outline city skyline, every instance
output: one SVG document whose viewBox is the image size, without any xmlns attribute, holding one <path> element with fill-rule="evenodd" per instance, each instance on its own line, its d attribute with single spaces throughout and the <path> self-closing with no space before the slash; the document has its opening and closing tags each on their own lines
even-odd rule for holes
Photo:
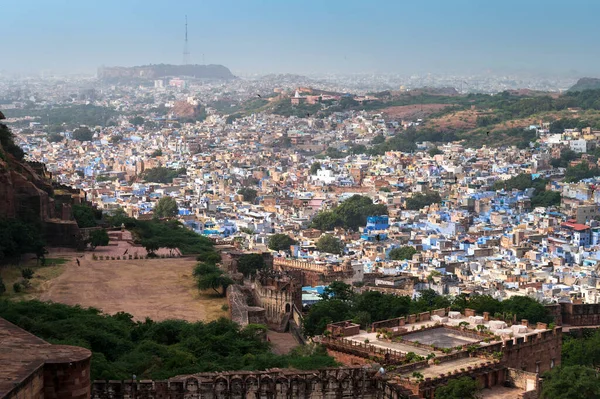
<svg viewBox="0 0 600 399">
<path fill-rule="evenodd" d="M 595 76 L 599 74 L 593 40 L 597 31 L 592 17 L 600 10 L 600 4 L 584 0 L 570 2 L 567 9 L 559 1 L 508 1 L 482 5 L 474 1 L 376 2 L 341 1 L 292 3 L 272 1 L 250 2 L 179 1 L 175 6 L 155 1 L 103 2 L 101 9 L 95 4 L 67 1 L 48 3 L 35 0 L 4 5 L 5 20 L 0 30 L 0 36 L 15 39 L 4 42 L 2 70 L 14 73 L 31 73 L 47 70 L 62 73 L 94 73 L 99 66 L 127 66 L 164 63 L 181 64 L 183 57 L 186 14 L 188 18 L 190 63 L 222 64 L 236 73 L 293 73 L 308 74 L 331 73 L 478 73 L 488 71 L 521 71 L 544 74 L 574 74 Z M 563 21 L 577 21 L 575 30 L 562 25 Z"/>
</svg>

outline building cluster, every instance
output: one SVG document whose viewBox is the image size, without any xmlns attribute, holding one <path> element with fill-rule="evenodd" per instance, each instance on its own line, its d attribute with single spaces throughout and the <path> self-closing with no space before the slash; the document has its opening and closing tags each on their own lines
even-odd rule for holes
<svg viewBox="0 0 600 399">
<path fill-rule="evenodd" d="M 598 303 L 597 267 L 600 261 L 600 194 L 595 177 L 571 184 L 565 178 L 565 166 L 552 166 L 567 150 L 582 154 L 568 165 L 595 160 L 592 154 L 599 133 L 589 128 L 552 134 L 547 123 L 531 126 L 539 135 L 538 146 L 527 148 L 468 148 L 457 142 L 437 146 L 422 141 L 412 153 L 390 151 L 374 156 L 368 150 L 376 143 L 400 135 L 423 120 L 398 120 L 376 112 L 337 112 L 325 117 L 291 117 L 260 113 L 230 119 L 222 107 L 236 107 L 235 101 L 269 86 L 258 81 L 201 84 L 173 78 L 147 86 L 114 86 L 85 90 L 67 96 L 74 87 L 60 83 L 52 96 L 46 93 L 45 103 L 108 106 L 118 111 L 107 124 L 60 128 L 51 135 L 44 118 L 12 117 L 18 141 L 32 159 L 45 163 L 57 182 L 86 191 L 87 198 L 109 215 L 119 209 L 134 217 L 152 217 L 155 205 L 165 195 L 177 200 L 179 220 L 194 231 L 221 240 L 232 240 L 240 250 L 266 251 L 272 234 L 286 233 L 298 243 L 287 250 L 274 253 L 275 258 L 351 269 L 349 280 L 362 282 L 374 289 L 417 295 L 419 290 L 432 288 L 442 294 L 483 293 L 501 299 L 516 295 L 528 295 L 549 303 L 566 302 Z M 385 205 L 387 215 L 370 215 L 359 229 L 334 228 L 330 231 L 320 230 L 310 223 L 318 213 L 333 209 L 354 195 L 367 196 L 373 203 Z M 510 179 L 518 175 L 547 181 L 545 191 L 561 195 L 560 203 L 546 204 L 537 200 L 541 188 L 511 189 Z M 306 103 L 337 100 L 326 94 L 310 96 L 300 87 L 296 90 L 276 89 L 275 96 L 288 95 L 291 101 Z M 332 254 L 317 250 L 317 241 L 325 234 L 336 236 L 344 244 L 341 253 Z M 392 250 L 409 246 L 417 252 L 407 259 L 397 259 Z M 77 129 L 90 129 L 92 140 L 77 141 Z M 204 109 L 205 117 L 195 120 L 198 104 L 213 104 Z M 26 105 L 18 101 L 7 105 L 21 108 Z M 369 95 L 354 100 L 370 101 Z M 367 151 L 355 151 L 361 144 Z"/>
</svg>

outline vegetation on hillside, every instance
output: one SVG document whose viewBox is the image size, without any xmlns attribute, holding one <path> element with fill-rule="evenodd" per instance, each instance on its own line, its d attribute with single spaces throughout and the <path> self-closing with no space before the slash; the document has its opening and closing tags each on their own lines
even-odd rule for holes
<svg viewBox="0 0 600 399">
<path fill-rule="evenodd" d="M 296 241 L 287 234 L 278 233 L 273 235 L 269 237 L 268 248 L 275 251 L 290 251 L 290 246 L 296 244 Z"/>
<path fill-rule="evenodd" d="M 82 125 L 91 126 L 108 126 L 113 125 L 119 113 L 111 108 L 92 105 L 87 105 L 74 105 L 54 107 L 51 110 L 47 108 L 40 108 L 28 107 L 21 109 L 12 109 L 5 112 L 7 118 L 15 118 L 29 116 L 35 117 L 38 122 L 50 125 L 50 132 L 60 132 L 76 128 Z"/>
<path fill-rule="evenodd" d="M 568 335 L 563 336 L 562 354 L 561 365 L 545 374 L 541 399 L 572 399 L 600 397 L 600 376 L 597 371 L 600 364 L 600 330 L 584 330 L 584 337 L 578 338 Z"/>
<path fill-rule="evenodd" d="M 368 197 L 358 195 L 354 195 L 329 211 L 321 211 L 315 216 L 311 222 L 310 227 L 325 231 L 331 230 L 336 227 L 340 227 L 357 231 L 359 227 L 364 227 L 366 224 L 366 217 L 371 216 L 387 215 L 388 211 L 386 206 L 382 204 L 373 204 L 373 201 Z"/>
<path fill-rule="evenodd" d="M 499 190 L 503 189 L 509 191 L 514 189 L 523 191 L 529 188 L 535 188 L 534 193 L 531 199 L 531 203 L 533 207 L 541 206 L 545 207 L 552 206 L 560 206 L 561 196 L 560 192 L 546 190 L 546 186 L 550 180 L 537 177 L 534 180 L 530 174 L 523 173 L 506 180 L 500 180 L 494 183 L 493 188 L 495 190 Z"/>
<path fill-rule="evenodd" d="M 179 221 L 175 220 L 164 221 L 155 219 L 151 220 L 138 220 L 127 216 L 123 210 L 118 210 L 111 216 L 107 217 L 107 221 L 110 226 L 117 227 L 124 226 L 132 231 L 135 237 L 136 241 L 145 247 L 149 246 L 157 249 L 161 247 L 173 249 L 178 248 L 184 255 L 189 254 L 197 254 L 200 261 L 206 258 L 220 258 L 218 254 L 214 249 L 214 243 L 208 238 L 200 235 L 182 225 Z"/>
<path fill-rule="evenodd" d="M 411 197 L 407 198 L 405 208 L 409 210 L 419 210 L 427 206 L 437 203 L 441 203 L 441 198 L 438 192 L 430 192 L 428 193 L 414 193 Z"/>
<path fill-rule="evenodd" d="M 223 319 L 208 323 L 199 322 L 191 323 L 180 320 L 170 320 L 157 322 L 147 319 L 142 322 L 133 321 L 132 315 L 121 312 L 114 315 L 102 314 L 98 309 L 35 301 L 16 302 L 4 300 L 0 302 L 0 316 L 50 343 L 81 346 L 92 350 L 91 379 L 129 379 L 135 374 L 138 379 L 166 379 L 177 375 L 226 370 L 260 370 L 289 367 L 301 369 L 313 369 L 336 366 L 335 362 L 322 347 L 312 346 L 299 348 L 288 355 L 281 356 L 272 354 L 269 343 L 262 339 L 267 327 L 252 324 L 244 328 L 229 320 Z"/>
<path fill-rule="evenodd" d="M 154 168 L 147 169 L 140 175 L 143 179 L 149 182 L 160 183 L 172 183 L 173 179 L 177 177 L 186 173 L 186 168 L 175 169 L 163 167 L 156 167 Z"/>
</svg>

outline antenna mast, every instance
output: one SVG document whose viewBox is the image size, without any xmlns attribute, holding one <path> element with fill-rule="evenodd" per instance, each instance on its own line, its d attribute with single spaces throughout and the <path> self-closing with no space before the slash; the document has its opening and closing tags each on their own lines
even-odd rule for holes
<svg viewBox="0 0 600 399">
<path fill-rule="evenodd" d="M 187 14 L 185 17 L 185 38 L 183 56 L 183 65 L 188 65 L 189 63 L 189 58 L 188 39 L 188 31 Z"/>
</svg>

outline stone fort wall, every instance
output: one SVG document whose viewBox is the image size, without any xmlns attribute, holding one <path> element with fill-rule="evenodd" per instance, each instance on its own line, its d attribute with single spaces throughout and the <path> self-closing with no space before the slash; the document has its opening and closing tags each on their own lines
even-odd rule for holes
<svg viewBox="0 0 600 399">
<path fill-rule="evenodd" d="M 339 399 L 411 399 L 416 398 L 404 388 L 388 384 L 387 380 L 378 376 L 375 370 L 360 366 L 312 371 L 271 370 L 262 372 L 243 372 L 205 373 L 176 377 L 166 381 L 94 381 L 92 388 L 91 399 L 242 399 L 287 399 L 291 398 L 318 399 L 334 398 Z"/>
</svg>

